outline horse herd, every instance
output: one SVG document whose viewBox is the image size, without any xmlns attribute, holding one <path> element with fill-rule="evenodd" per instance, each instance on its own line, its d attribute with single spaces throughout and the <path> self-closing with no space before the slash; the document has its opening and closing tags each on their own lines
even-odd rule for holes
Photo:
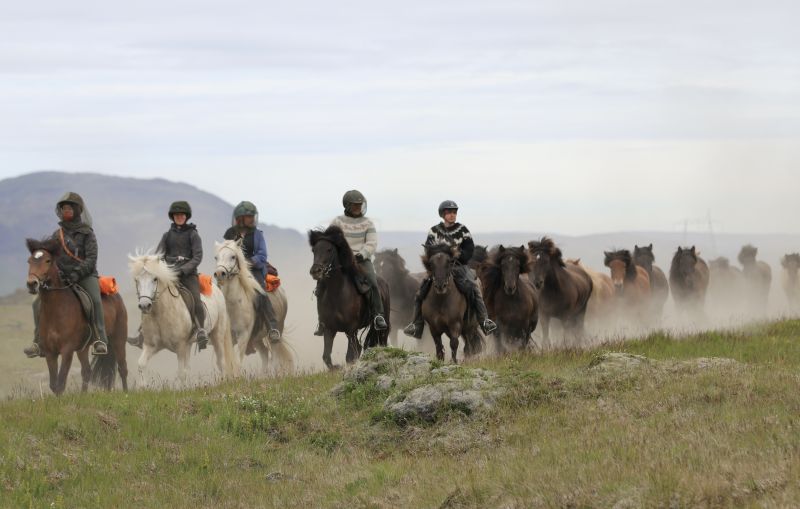
<svg viewBox="0 0 800 509">
<path fill-rule="evenodd" d="M 498 353 L 531 347 L 533 332 L 540 328 L 541 350 L 551 349 L 551 321 L 556 320 L 563 329 L 565 346 L 577 348 L 585 345 L 587 322 L 598 328 L 621 320 L 645 326 L 658 326 L 670 292 L 679 312 L 701 321 L 707 295 L 732 308 L 765 309 L 772 278 L 770 266 L 756 259 L 758 249 L 749 245 L 742 248 L 739 258 L 742 269 L 731 266 L 727 259 L 719 258 L 707 264 L 695 248 L 677 248 L 667 275 L 654 263 L 653 245 L 605 252 L 606 271 L 595 271 L 577 259 L 566 259 L 553 240 L 546 237 L 518 247 L 477 247 L 469 266 L 479 281 L 489 315 L 496 323 L 495 349 Z M 370 327 L 369 307 L 357 264 L 340 228 L 310 231 L 308 238 L 314 259 L 308 274 L 317 282 L 316 297 L 318 314 L 324 326 L 323 362 L 333 370 L 332 345 L 338 331 L 348 336 L 346 362 L 353 363 L 365 348 L 397 343 L 398 327 L 392 327 L 392 318 L 403 324 L 411 321 L 415 295 L 424 276 L 432 278 L 432 289 L 422 304 L 422 314 L 435 344 L 437 359 L 444 360 L 443 335 L 450 339 L 451 360 L 456 363 L 460 338 L 467 358 L 481 353 L 486 343 L 466 298 L 456 289 L 450 270 L 458 257 L 458 249 L 445 245 L 428 246 L 422 258 L 425 272 L 412 275 L 396 249 L 379 251 L 374 259 L 389 330 L 377 331 Z M 28 290 L 40 294 L 40 344 L 48 365 L 51 391 L 62 394 L 74 353 L 78 353 L 84 392 L 91 380 L 110 390 L 118 372 L 127 390 L 127 364 L 125 356 L 127 314 L 119 293 L 102 297 L 109 339 L 109 355 L 96 357 L 90 365 L 87 350 L 89 325 L 76 296 L 62 279 L 54 260 L 61 250 L 58 240 L 29 241 Z M 286 373 L 294 370 L 294 355 L 285 341 L 269 342 L 259 302 L 266 294 L 276 312 L 282 333 L 289 304 L 283 287 L 266 293 L 251 273 L 239 242 L 215 243 L 215 271 L 209 294 L 202 297 L 208 312 L 206 325 L 219 372 L 225 376 L 238 376 L 245 355 L 259 353 L 264 373 Z M 129 266 L 135 285 L 144 341 L 138 365 L 141 382 L 147 384 L 146 367 L 152 355 L 165 348 L 178 356 L 178 378 L 186 379 L 193 340 L 193 326 L 176 271 L 156 254 L 131 255 Z M 792 253 L 782 257 L 784 289 L 791 305 L 800 305 L 800 254 Z"/>
</svg>

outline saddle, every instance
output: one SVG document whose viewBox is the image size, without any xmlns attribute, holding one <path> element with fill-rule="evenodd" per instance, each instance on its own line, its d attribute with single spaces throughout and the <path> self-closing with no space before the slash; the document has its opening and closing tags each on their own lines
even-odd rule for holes
<svg viewBox="0 0 800 509">
<path fill-rule="evenodd" d="M 192 294 L 190 290 L 181 284 L 176 284 L 177 288 L 181 297 L 186 305 L 192 320 L 194 328 L 197 328 L 198 324 L 194 309 L 194 299 Z M 206 314 L 209 312 L 205 303 L 201 302 L 206 309 Z"/>
<path fill-rule="evenodd" d="M 79 285 L 75 284 L 70 287 L 78 299 L 84 315 L 89 325 L 89 333 L 81 346 L 80 351 L 84 348 L 91 342 L 92 338 L 99 339 L 100 335 L 96 328 L 94 317 L 94 312 L 91 298 L 88 292 Z"/>
</svg>

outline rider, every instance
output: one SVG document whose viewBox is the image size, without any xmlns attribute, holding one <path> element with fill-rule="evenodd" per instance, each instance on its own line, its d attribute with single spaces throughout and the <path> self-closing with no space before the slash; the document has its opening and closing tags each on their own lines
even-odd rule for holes
<svg viewBox="0 0 800 509">
<path fill-rule="evenodd" d="M 370 297 L 371 313 L 375 330 L 386 330 L 388 326 L 384 317 L 383 303 L 379 291 L 374 267 L 371 261 L 377 247 L 377 233 L 373 222 L 365 216 L 367 207 L 367 201 L 363 194 L 355 189 L 346 192 L 343 198 L 344 215 L 338 216 L 332 221 L 331 226 L 336 226 L 342 229 L 349 246 L 355 254 L 355 258 L 370 286 Z M 324 336 L 324 324 L 319 321 L 315 336 Z"/>
<path fill-rule="evenodd" d="M 194 224 L 186 222 L 192 217 L 192 211 L 189 203 L 185 201 L 176 201 L 171 204 L 168 215 L 172 222 L 169 230 L 164 233 L 156 251 L 162 255 L 166 262 L 180 273 L 179 277 L 180 281 L 191 293 L 195 304 L 190 311 L 193 315 L 193 320 L 197 327 L 197 342 L 199 351 L 207 347 L 208 336 L 204 327 L 205 317 L 205 309 L 201 300 L 198 273 L 197 268 L 201 262 L 203 256 L 201 239 Z"/>
<path fill-rule="evenodd" d="M 58 202 L 55 209 L 56 214 L 59 218 L 60 229 L 54 232 L 53 238 L 58 239 L 62 247 L 56 262 L 65 285 L 78 285 L 88 293 L 92 302 L 94 322 L 94 341 L 92 345 L 92 355 L 104 355 L 108 353 L 106 331 L 99 284 L 96 268 L 98 250 L 96 238 L 91 226 L 92 220 L 81 196 L 73 192 L 66 192 Z M 38 298 L 33 301 L 33 310 L 35 327 L 33 344 L 23 350 L 28 357 L 35 357 L 43 355 L 40 348 L 39 323 L 40 302 Z"/>
<path fill-rule="evenodd" d="M 478 287 L 467 265 L 473 253 L 474 243 L 472 236 L 466 226 L 456 222 L 458 209 L 457 204 L 451 200 L 446 200 L 439 205 L 438 211 L 442 221 L 430 229 L 424 247 L 442 243 L 457 247 L 461 253 L 452 270 L 453 280 L 457 288 L 467 299 L 469 305 L 476 311 L 479 324 L 485 334 L 491 334 L 497 327 L 495 323 L 488 318 L 486 307 Z M 404 328 L 404 334 L 421 339 L 424 327 L 424 323 L 421 310 L 422 304 L 432 285 L 432 279 L 429 277 L 424 279 L 415 297 L 413 322 Z"/>
<path fill-rule="evenodd" d="M 224 240 L 241 240 L 241 245 L 244 255 L 251 264 L 251 273 L 266 292 L 267 259 L 267 247 L 263 232 L 257 228 L 258 220 L 258 211 L 255 205 L 248 201 L 242 201 L 234 209 L 232 216 L 232 226 L 224 233 Z M 263 306 L 270 329 L 268 334 L 270 341 L 276 342 L 282 339 L 275 313 L 269 298 L 263 295 Z"/>
</svg>

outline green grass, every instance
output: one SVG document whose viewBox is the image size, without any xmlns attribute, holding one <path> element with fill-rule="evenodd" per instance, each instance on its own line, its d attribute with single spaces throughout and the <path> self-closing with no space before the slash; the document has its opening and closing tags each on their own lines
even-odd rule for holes
<svg viewBox="0 0 800 509">
<path fill-rule="evenodd" d="M 660 334 L 590 352 L 566 352 L 543 356 L 521 355 L 479 361 L 474 364 L 497 371 L 508 390 L 493 412 L 474 420 L 454 412 L 435 424 L 400 425 L 378 417 L 386 392 L 355 387 L 337 399 L 328 393 L 342 378 L 337 372 L 270 380 L 235 381 L 184 391 L 70 394 L 61 398 L 19 399 L 0 404 L 0 505 L 7 507 L 496 507 L 566 506 L 571 507 L 714 506 L 793 505 L 800 499 L 800 340 L 800 320 L 754 326 L 740 332 L 710 332 L 687 338 L 671 338 Z M 661 360 L 727 356 L 743 363 L 727 368 L 663 371 L 639 370 L 617 376 L 599 375 L 586 368 L 603 351 L 625 351 Z"/>
</svg>

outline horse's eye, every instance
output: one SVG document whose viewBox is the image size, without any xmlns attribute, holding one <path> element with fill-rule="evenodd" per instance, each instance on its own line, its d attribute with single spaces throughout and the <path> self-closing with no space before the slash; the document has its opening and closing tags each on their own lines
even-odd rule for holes
<svg viewBox="0 0 800 509">
<path fill-rule="evenodd" d="M 216 261 L 218 260 L 218 256 L 216 254 L 214 257 L 215 262 Z"/>
</svg>

